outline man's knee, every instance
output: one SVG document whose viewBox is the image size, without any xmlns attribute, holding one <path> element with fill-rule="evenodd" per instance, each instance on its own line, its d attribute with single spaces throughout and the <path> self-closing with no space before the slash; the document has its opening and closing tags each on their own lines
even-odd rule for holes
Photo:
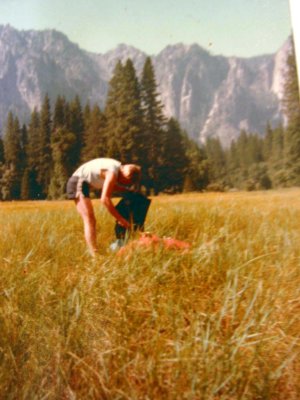
<svg viewBox="0 0 300 400">
<path fill-rule="evenodd" d="M 91 226 L 95 226 L 96 224 L 96 219 L 94 214 L 93 209 L 82 207 L 78 204 L 77 205 L 77 209 L 83 220 L 85 224 L 87 224 Z"/>
</svg>

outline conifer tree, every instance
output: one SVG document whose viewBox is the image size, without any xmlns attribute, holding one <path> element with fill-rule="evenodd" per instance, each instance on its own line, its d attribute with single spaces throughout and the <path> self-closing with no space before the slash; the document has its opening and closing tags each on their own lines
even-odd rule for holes
<svg viewBox="0 0 300 400">
<path fill-rule="evenodd" d="M 89 102 L 90 101 L 88 101 L 85 106 L 84 108 L 83 115 L 84 125 L 85 127 L 86 123 L 89 119 L 91 112 L 91 106 Z"/>
<path fill-rule="evenodd" d="M 4 163 L 4 146 L 2 138 L 0 136 L 0 164 L 3 163 Z"/>
<path fill-rule="evenodd" d="M 9 112 L 7 120 L 6 128 L 4 136 L 4 151 L 5 159 L 7 164 L 12 164 L 18 166 L 22 154 L 21 143 L 21 133 L 18 118 L 13 116 L 12 112 Z"/>
<path fill-rule="evenodd" d="M 240 167 L 240 158 L 239 158 L 237 146 L 236 141 L 232 140 L 230 147 L 225 153 L 226 161 L 226 181 L 230 188 L 231 187 L 239 187 L 238 183 L 239 179 L 238 179 Z"/>
<path fill-rule="evenodd" d="M 122 126 L 122 120 L 124 116 L 124 112 L 123 109 L 124 105 L 122 100 L 124 97 L 123 88 L 124 88 L 123 84 L 124 70 L 121 61 L 118 61 L 114 69 L 113 75 L 109 83 L 109 87 L 105 109 L 104 113 L 107 123 L 106 127 L 107 143 L 107 155 L 113 158 L 120 159 L 121 155 L 118 142 L 118 139 L 121 135 L 123 131 Z"/>
<path fill-rule="evenodd" d="M 284 112 L 287 118 L 288 122 L 288 126 L 295 125 L 299 127 L 300 110 L 299 95 L 298 79 L 297 72 L 297 67 L 295 53 L 294 43 L 292 41 L 292 46 L 291 51 L 287 59 L 287 70 L 286 79 L 284 87 L 284 96 L 283 100 Z"/>
<path fill-rule="evenodd" d="M 20 185 L 21 181 L 19 172 L 16 168 L 14 164 L 10 164 L 3 167 L 1 176 L 0 177 L 0 197 L 4 200 L 15 200 L 20 198 Z"/>
<path fill-rule="evenodd" d="M 67 127 L 68 119 L 68 108 L 67 103 L 64 97 L 60 96 L 58 96 L 55 103 L 53 116 L 53 120 L 52 129 L 54 130 L 58 128 Z"/>
<path fill-rule="evenodd" d="M 166 131 L 162 131 L 160 158 L 157 160 L 159 173 L 159 191 L 167 190 L 173 192 L 178 192 L 182 191 L 188 162 L 186 155 L 186 150 L 184 144 L 184 138 L 179 123 L 172 117 L 168 122 Z"/>
<path fill-rule="evenodd" d="M 285 186 L 300 186 L 300 132 L 298 124 L 294 122 L 289 124 L 285 132 L 284 144 L 285 164 Z"/>
<path fill-rule="evenodd" d="M 277 163 L 276 168 L 283 167 L 284 146 L 284 129 L 282 125 L 280 125 L 272 131 L 272 142 L 271 153 L 268 159 L 272 161 L 273 162 Z"/>
<path fill-rule="evenodd" d="M 267 160 L 271 157 L 272 153 L 273 139 L 273 130 L 269 122 L 268 121 L 266 128 L 263 144 L 263 156 L 265 160 Z"/>
<path fill-rule="evenodd" d="M 52 165 L 51 144 L 50 146 L 51 138 L 51 116 L 50 101 L 48 95 L 45 95 L 40 114 L 39 134 L 37 143 L 38 153 L 38 160 L 37 181 L 40 186 L 41 190 L 40 194 L 40 198 L 46 198 L 48 193 L 48 188 L 51 177 Z"/>
<path fill-rule="evenodd" d="M 21 192 L 20 197 L 24 200 L 28 200 L 30 192 L 29 187 L 29 180 L 28 159 L 28 153 L 27 155 L 28 147 L 28 132 L 27 127 L 25 124 L 22 126 L 21 133 L 21 143 L 22 157 L 20 161 L 20 165 L 22 169 L 21 188 Z"/>
<path fill-rule="evenodd" d="M 128 59 L 124 67 L 119 61 L 115 68 L 110 84 L 105 112 L 107 123 L 106 129 L 108 141 L 108 151 L 110 156 L 117 158 L 123 163 L 139 163 L 143 157 L 141 147 L 143 142 L 141 137 L 143 120 L 142 115 L 140 92 L 139 84 L 133 64 L 131 60 Z"/>
<path fill-rule="evenodd" d="M 264 158 L 263 155 L 263 142 L 260 137 L 256 134 L 251 133 L 248 137 L 248 142 L 246 152 L 248 165 L 252 165 L 253 163 L 257 163 L 262 162 Z"/>
<path fill-rule="evenodd" d="M 193 140 L 188 138 L 187 134 L 184 134 L 183 138 L 185 143 L 185 152 L 187 159 L 187 166 L 184 180 L 183 189 L 184 192 L 195 191 L 203 190 L 209 183 L 209 164 L 207 160 L 207 157 L 203 148 L 198 146 Z"/>
<path fill-rule="evenodd" d="M 58 96 L 54 109 L 51 139 L 52 170 L 48 192 L 48 198 L 60 198 L 64 196 L 65 192 L 65 188 L 67 180 L 75 168 L 79 165 L 82 145 L 83 145 L 84 125 L 83 114 L 80 101 L 78 96 L 69 104 L 64 97 Z"/>
<path fill-rule="evenodd" d="M 128 59 L 124 67 L 124 92 L 125 96 L 124 101 L 124 131 L 121 137 L 120 136 L 121 159 L 125 163 L 135 163 L 140 164 L 144 157 L 142 150 L 143 142 L 142 132 L 143 120 L 143 116 L 141 104 L 141 100 L 140 85 L 137 78 L 135 69 L 131 60 Z"/>
<path fill-rule="evenodd" d="M 27 173 L 26 171 L 28 182 L 28 198 L 33 199 L 37 199 L 41 197 L 41 186 L 38 182 L 39 160 L 39 156 L 40 152 L 39 147 L 40 125 L 40 117 L 39 113 L 36 108 L 32 111 L 30 120 L 27 131 L 27 147 L 26 151 L 27 157 Z"/>
<path fill-rule="evenodd" d="M 30 177 L 28 168 L 26 168 L 22 176 L 21 183 L 21 196 L 20 196 L 22 200 L 28 200 L 31 198 L 30 195 Z"/>
<path fill-rule="evenodd" d="M 225 154 L 220 141 L 219 138 L 208 138 L 205 145 L 205 150 L 207 155 L 207 159 L 209 164 L 209 180 L 214 182 L 218 182 L 219 184 L 223 184 L 226 172 L 226 163 Z"/>
<path fill-rule="evenodd" d="M 240 134 L 236 141 L 236 148 L 237 154 L 239 161 L 240 168 L 246 170 L 247 168 L 250 164 L 249 160 L 248 147 L 248 134 L 245 130 L 241 130 Z"/>
<path fill-rule="evenodd" d="M 53 133 L 51 139 L 51 146 L 53 162 L 53 168 L 50 182 L 49 186 L 48 197 L 53 199 L 60 198 L 64 197 L 66 184 L 67 181 L 74 169 L 74 160 L 73 155 L 75 151 L 77 144 L 77 139 L 76 135 L 72 132 L 67 131 L 66 127 L 58 127 Z"/>
<path fill-rule="evenodd" d="M 292 51 L 287 60 L 288 72 L 285 86 L 284 101 L 284 110 L 288 120 L 288 125 L 285 132 L 284 143 L 285 168 L 286 174 L 286 184 L 289 186 L 296 185 L 300 185 L 300 113 L 299 92 L 297 74 L 297 70 L 294 47 L 292 45 Z"/>
<path fill-rule="evenodd" d="M 159 98 L 159 94 L 157 90 L 157 85 L 155 77 L 153 65 L 150 57 L 147 57 L 143 69 L 141 83 L 141 92 L 144 117 L 143 148 L 143 153 L 145 154 L 144 169 L 146 173 L 144 179 L 145 185 L 148 189 L 153 188 L 156 195 L 158 191 L 157 183 L 159 179 L 159 168 L 157 160 L 160 158 L 162 132 L 165 128 L 166 124 L 166 119 L 163 114 L 163 106 Z"/>
<path fill-rule="evenodd" d="M 67 129 L 68 131 L 73 133 L 76 139 L 72 146 L 69 146 L 69 149 L 72 153 L 68 155 L 68 159 L 69 157 L 73 166 L 73 168 L 78 166 L 80 162 L 81 153 L 84 141 L 84 123 L 82 107 L 78 96 L 77 95 L 70 104 L 69 111 L 69 115 Z"/>
<path fill-rule="evenodd" d="M 18 118 L 13 116 L 12 112 L 9 112 L 4 136 L 4 155 L 6 167 L 2 179 L 5 179 L 1 183 L 4 189 L 5 186 L 5 194 L 2 196 L 6 199 L 19 199 L 21 192 L 22 168 L 22 158 L 21 135 L 21 131 Z"/>
<path fill-rule="evenodd" d="M 268 168 L 268 173 L 272 182 L 272 187 L 276 188 L 277 187 L 285 186 L 287 184 L 285 182 L 287 177 L 286 175 L 284 157 L 284 129 L 280 124 L 278 127 L 267 132 L 265 139 L 265 143 L 267 140 L 267 144 L 268 145 L 264 144 L 264 149 L 269 148 L 268 154 L 264 151 L 265 158 Z"/>
<path fill-rule="evenodd" d="M 106 125 L 106 120 L 105 116 L 100 109 L 98 105 L 95 105 L 91 111 L 89 108 L 88 114 L 85 109 L 85 115 L 84 122 L 85 126 L 84 145 L 81 157 L 82 163 L 92 159 L 100 157 L 105 157 L 107 153 L 107 148 Z"/>
<path fill-rule="evenodd" d="M 5 167 L 4 163 L 2 162 L 0 162 L 0 200 L 4 200 L 2 186 L 4 181 Z"/>
</svg>

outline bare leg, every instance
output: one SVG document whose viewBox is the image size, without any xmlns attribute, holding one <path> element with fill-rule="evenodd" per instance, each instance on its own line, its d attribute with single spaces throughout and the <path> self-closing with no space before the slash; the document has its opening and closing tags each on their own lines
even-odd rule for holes
<svg viewBox="0 0 300 400">
<path fill-rule="evenodd" d="M 87 245 L 92 256 L 94 256 L 97 251 L 96 240 L 96 221 L 95 217 L 92 203 L 90 199 L 86 198 L 81 194 L 75 201 L 77 210 L 81 216 L 83 220 L 84 226 L 84 234 Z"/>
</svg>

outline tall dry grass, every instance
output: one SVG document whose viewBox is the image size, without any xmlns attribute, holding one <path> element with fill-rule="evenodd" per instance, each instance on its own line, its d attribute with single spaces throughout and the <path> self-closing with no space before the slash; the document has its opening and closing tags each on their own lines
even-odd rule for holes
<svg viewBox="0 0 300 400">
<path fill-rule="evenodd" d="M 0 204 L 1 241 L 0 246 L 0 399 L 6 399 L 266 399 L 283 400 L 300 398 L 300 341 L 299 337 L 300 327 L 300 189 L 280 192 L 218 194 L 196 194 L 154 198 L 148 216 L 146 229 L 160 236 L 170 236 L 191 242 L 193 249 L 187 254 L 163 250 L 140 249 L 121 258 L 107 250 L 113 238 L 113 220 L 95 201 L 99 231 L 100 256 L 94 261 L 86 254 L 81 222 L 72 203 L 66 202 L 20 202 Z"/>
</svg>

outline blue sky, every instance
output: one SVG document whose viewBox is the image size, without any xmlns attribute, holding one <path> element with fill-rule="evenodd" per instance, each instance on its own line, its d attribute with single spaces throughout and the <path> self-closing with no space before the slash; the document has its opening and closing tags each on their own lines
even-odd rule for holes
<svg viewBox="0 0 300 400">
<path fill-rule="evenodd" d="M 120 43 L 125 43 L 134 46 L 150 55 L 158 54 L 166 45 L 181 42 L 187 44 L 197 43 L 208 50 L 213 54 L 220 54 L 228 56 L 234 55 L 244 57 L 276 52 L 291 33 L 291 22 L 288 0 L 0 0 L 0 24 L 9 24 L 18 29 L 33 29 L 40 30 L 52 28 L 65 33 L 71 41 L 78 43 L 81 48 L 98 53 L 103 53 L 114 48 Z"/>
</svg>

